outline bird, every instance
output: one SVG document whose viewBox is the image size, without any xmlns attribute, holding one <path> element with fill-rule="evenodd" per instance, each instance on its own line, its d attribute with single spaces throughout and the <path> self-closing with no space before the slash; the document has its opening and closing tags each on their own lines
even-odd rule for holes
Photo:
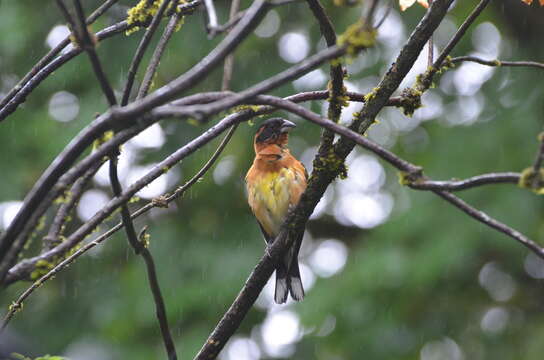
<svg viewBox="0 0 544 360">
<path fill-rule="evenodd" d="M 259 126 L 254 137 L 255 158 L 245 178 L 249 205 L 262 231 L 267 247 L 271 244 L 280 232 L 280 228 L 290 209 L 297 205 L 302 194 L 306 190 L 308 176 L 304 165 L 293 156 L 287 147 L 288 143 L 288 133 L 297 126 L 292 122 L 281 118 L 269 118 Z M 295 301 L 301 301 L 305 296 L 300 274 L 298 256 L 301 241 L 295 241 L 284 257 L 276 266 L 276 278 L 274 299 L 276 303 L 281 304 L 285 303 L 289 293 Z"/>
</svg>

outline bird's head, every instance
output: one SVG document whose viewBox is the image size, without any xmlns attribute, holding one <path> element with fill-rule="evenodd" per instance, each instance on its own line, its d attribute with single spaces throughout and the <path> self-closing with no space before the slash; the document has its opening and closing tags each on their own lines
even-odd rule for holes
<svg viewBox="0 0 544 360">
<path fill-rule="evenodd" d="M 270 118 L 263 122 L 257 130 L 254 140 L 254 144 L 256 153 L 262 153 L 267 148 L 273 147 L 281 149 L 285 148 L 288 142 L 288 132 L 296 126 L 293 122 L 280 118 Z"/>
</svg>

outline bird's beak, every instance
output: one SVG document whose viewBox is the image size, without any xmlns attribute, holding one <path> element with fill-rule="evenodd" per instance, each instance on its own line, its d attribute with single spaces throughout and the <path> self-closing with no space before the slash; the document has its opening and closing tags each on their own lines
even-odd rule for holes
<svg viewBox="0 0 544 360">
<path fill-rule="evenodd" d="M 282 127 L 281 125 L 280 131 L 281 133 L 285 133 L 289 132 L 292 128 L 296 127 L 296 124 L 292 122 L 287 120 L 283 120 Z"/>
</svg>

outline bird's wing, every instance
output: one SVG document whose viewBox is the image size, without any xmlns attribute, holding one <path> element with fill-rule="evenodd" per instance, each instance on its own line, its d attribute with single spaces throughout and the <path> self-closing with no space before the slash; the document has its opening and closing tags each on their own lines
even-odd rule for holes
<svg viewBox="0 0 544 360">
<path fill-rule="evenodd" d="M 266 243 L 271 243 L 274 239 L 274 238 L 268 235 L 265 230 L 263 226 L 259 220 L 257 218 L 257 221 L 262 232 L 264 239 Z"/>
</svg>

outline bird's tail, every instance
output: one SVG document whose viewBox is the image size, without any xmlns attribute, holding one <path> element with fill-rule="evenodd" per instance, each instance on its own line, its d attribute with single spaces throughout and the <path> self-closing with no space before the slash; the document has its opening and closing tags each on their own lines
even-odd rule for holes
<svg viewBox="0 0 544 360">
<path fill-rule="evenodd" d="M 276 303 L 281 304 L 285 303 L 289 293 L 295 301 L 302 301 L 305 295 L 300 275 L 298 260 L 294 260 L 289 270 L 284 264 L 279 264 L 276 270 L 276 282 L 274 299 Z"/>
<path fill-rule="evenodd" d="M 287 267 L 283 264 L 279 264 L 276 269 L 276 277 L 275 292 L 274 299 L 276 303 L 281 304 L 285 303 L 289 292 L 289 288 L 287 276 Z"/>
</svg>

